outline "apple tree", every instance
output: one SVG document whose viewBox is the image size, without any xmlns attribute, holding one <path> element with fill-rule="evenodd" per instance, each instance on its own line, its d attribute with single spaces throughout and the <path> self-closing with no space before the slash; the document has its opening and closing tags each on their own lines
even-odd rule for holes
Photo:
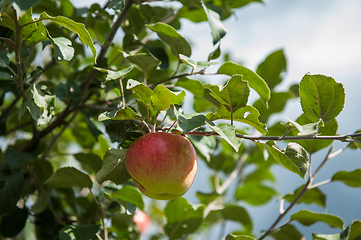
<svg viewBox="0 0 361 240">
<path fill-rule="evenodd" d="M 256 69 L 250 69 L 231 59 L 227 53 L 223 53 L 221 40 L 228 32 L 222 21 L 232 16 L 234 11 L 250 3 L 259 4 L 261 0 L 220 0 L 168 1 L 110 0 L 103 5 L 96 3 L 84 8 L 75 8 L 70 0 L 2 0 L 0 18 L 0 238 L 27 239 L 105 239 L 205 239 L 220 239 L 206 234 L 211 228 L 230 222 L 237 223 L 238 230 L 220 233 L 221 239 L 303 239 L 304 235 L 297 226 L 309 226 L 320 222 L 338 230 L 332 233 L 316 232 L 312 234 L 313 239 L 361 239 L 361 220 L 355 219 L 350 225 L 326 207 L 326 195 L 320 187 L 340 182 L 350 187 L 361 187 L 361 169 L 335 172 L 330 179 L 315 180 L 316 176 L 330 160 L 347 149 L 358 152 L 361 147 L 361 131 L 356 126 L 353 133 L 339 134 L 336 118 L 345 106 L 345 90 L 342 84 L 331 77 L 306 73 L 299 83 L 291 86 L 285 91 L 277 91 L 276 86 L 283 82 L 287 64 L 283 50 L 275 51 L 265 58 Z M 191 142 L 202 165 L 213 173 L 209 179 L 201 179 L 204 188 L 196 193 L 195 202 L 184 197 L 163 201 L 151 200 L 140 192 L 126 169 L 126 154 L 129 147 L 135 140 L 151 132 L 163 132 L 182 135 Z M 209 41 L 213 42 L 213 49 L 209 49 L 208 59 L 201 60 L 192 54 L 192 44 L 179 33 L 185 18 L 192 23 L 207 22 L 210 30 Z M 253 221 L 248 206 L 263 207 L 273 199 L 281 204 L 279 214 L 268 218 L 269 224 L 263 231 L 254 231 L 257 222 Z M 274 173 L 271 168 L 277 165 L 302 179 L 302 184 L 294 187 L 294 193 L 278 192 Z M 300 102 L 300 117 L 270 124 L 270 117 L 282 113 L 288 101 L 296 99 Z M 316 212 L 307 208 L 297 211 L 294 207 L 300 203 L 321 206 L 325 211 Z M 340 149 L 333 147 L 335 142 L 343 144 Z M 150 222 L 150 230 L 144 231 L 145 225 Z M 223 84 L 216 84 L 215 79 L 221 79 Z M 249 101 L 250 95 L 254 95 L 255 102 Z M 162 173 L 155 177 L 162 181 Z"/>
</svg>

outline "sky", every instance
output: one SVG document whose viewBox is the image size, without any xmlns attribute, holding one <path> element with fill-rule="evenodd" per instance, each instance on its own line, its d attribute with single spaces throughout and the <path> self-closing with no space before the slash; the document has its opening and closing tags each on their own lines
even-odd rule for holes
<svg viewBox="0 0 361 240">
<path fill-rule="evenodd" d="M 224 22 L 229 31 L 220 44 L 223 53 L 230 53 L 232 60 L 242 63 L 247 67 L 255 71 L 257 66 L 267 55 L 276 50 L 283 49 L 287 59 L 287 71 L 284 82 L 276 89 L 284 90 L 294 83 L 298 83 L 306 73 L 327 75 L 332 77 L 343 84 L 346 92 L 346 100 L 344 109 L 337 118 L 339 125 L 338 133 L 343 134 L 353 133 L 356 129 L 361 129 L 360 119 L 361 87 L 361 0 L 264 0 L 264 4 L 254 3 L 235 11 L 235 14 Z M 361 214 L 361 208 L 355 208 L 361 198 L 360 190 L 347 187 L 340 183 L 333 183 L 320 188 L 327 196 L 327 207 L 329 212 L 343 217 L 347 227 L 353 219 L 360 218 Z M 193 51 L 191 59 L 196 60 L 206 60 L 209 53 L 214 49 L 210 33 L 210 29 L 207 23 L 194 24 L 187 20 L 183 20 L 180 32 L 190 43 Z M 351 170 L 361 167 L 360 152 L 347 150 L 327 163 L 316 179 L 316 182 L 330 178 L 338 170 Z M 267 229 L 273 222 L 278 214 L 278 202 L 275 198 L 266 207 L 256 208 L 244 205 L 248 209 L 255 224 L 255 233 Z M 304 182 L 298 176 L 279 167 L 274 168 L 279 186 L 278 191 L 282 194 L 288 193 Z M 199 169 L 194 184 L 185 197 L 191 201 L 196 202 L 195 193 L 206 188 L 209 173 L 204 163 L 200 162 Z M 294 121 L 301 113 L 301 109 L 298 99 L 288 104 L 284 113 L 273 120 L 287 122 L 286 115 Z M 331 229 L 319 222 L 308 229 L 296 224 L 297 228 L 306 234 L 306 239 L 311 239 L 311 232 L 330 234 L 339 232 L 339 229 Z M 72 2 L 79 7 L 88 6 L 90 2 L 104 3 L 104 1 L 80 0 Z M 320 212 L 327 210 L 310 205 L 301 205 L 296 207 L 295 211 L 305 208 Z M 325 150 L 313 156 L 314 162 L 320 163 L 325 155 Z M 237 224 L 227 224 L 226 233 L 240 228 Z M 214 228 L 208 236 L 218 236 L 220 228 Z M 335 149 L 341 148 L 343 144 L 335 143 Z"/>
</svg>

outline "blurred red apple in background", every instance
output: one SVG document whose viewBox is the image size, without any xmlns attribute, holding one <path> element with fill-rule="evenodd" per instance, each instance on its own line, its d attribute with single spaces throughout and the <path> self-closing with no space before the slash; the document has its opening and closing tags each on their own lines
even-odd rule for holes
<svg viewBox="0 0 361 240">
<path fill-rule="evenodd" d="M 139 229 L 142 234 L 149 226 L 151 222 L 151 220 L 149 216 L 146 213 L 139 209 L 136 209 L 135 214 L 133 217 L 133 221 L 135 222 Z"/>
<path fill-rule="evenodd" d="M 175 199 L 184 195 L 188 190 L 192 184 L 196 174 L 197 168 L 197 156 L 194 147 L 184 136 L 171 133 L 158 132 L 154 133 L 149 133 L 137 139 L 130 145 L 125 158 L 127 170 L 137 186 L 143 194 L 153 199 L 166 200 Z"/>
</svg>

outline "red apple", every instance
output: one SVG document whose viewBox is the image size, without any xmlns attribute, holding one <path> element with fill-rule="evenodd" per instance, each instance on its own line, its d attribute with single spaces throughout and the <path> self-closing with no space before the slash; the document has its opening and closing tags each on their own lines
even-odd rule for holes
<svg viewBox="0 0 361 240">
<path fill-rule="evenodd" d="M 171 133 L 159 132 L 154 133 L 149 133 L 137 139 L 130 145 L 125 158 L 127 170 L 137 186 L 143 194 L 153 199 L 166 200 L 175 199 L 180 197 L 186 193 L 192 184 L 196 174 L 197 168 L 197 158 L 195 150 L 192 144 L 186 138 L 181 135 Z"/>
<path fill-rule="evenodd" d="M 138 209 L 136 209 L 135 214 L 133 217 L 133 221 L 135 222 L 139 229 L 141 233 L 142 233 L 147 230 L 150 225 L 151 221 L 150 217 L 144 212 L 142 210 Z"/>
</svg>

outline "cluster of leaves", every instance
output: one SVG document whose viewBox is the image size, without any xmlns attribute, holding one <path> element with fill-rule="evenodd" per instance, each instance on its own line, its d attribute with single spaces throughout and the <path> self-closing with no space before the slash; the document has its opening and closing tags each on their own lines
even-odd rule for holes
<svg viewBox="0 0 361 240">
<path fill-rule="evenodd" d="M 240 206 L 241 202 L 256 206 L 264 205 L 275 197 L 281 197 L 291 204 L 259 239 L 270 235 L 276 239 L 302 239 L 302 234 L 289 222 L 296 221 L 306 226 L 321 222 L 340 229 L 340 234 L 330 235 L 314 234 L 314 239 L 359 239 L 361 229 L 361 221 L 357 220 L 345 228 L 342 218 L 326 213 L 320 213 L 303 210 L 292 214 L 286 224 L 278 225 L 296 203 L 316 204 L 326 208 L 325 195 L 312 180 L 326 162 L 341 151 L 333 152 L 331 145 L 334 140 L 344 141 L 352 149 L 361 148 L 360 133 L 338 136 L 336 116 L 343 110 L 345 95 L 343 86 L 330 77 L 306 74 L 298 85 L 291 86 L 288 91 L 278 92 L 274 89 L 283 79 L 283 74 L 286 70 L 286 59 L 282 50 L 274 51 L 253 71 L 237 63 L 221 60 L 221 40 L 228 31 L 221 21 L 230 17 L 235 9 L 260 0 L 204 1 L 180 1 L 176 4 L 155 4 L 134 0 L 109 0 L 104 7 L 94 4 L 88 8 L 75 8 L 69 0 L 15 0 L 1 2 L 0 29 L 0 130 L 2 151 L 0 157 L 0 233 L 2 237 L 21 239 L 140 239 L 140 231 L 133 219 L 137 209 L 146 211 L 159 231 L 151 239 L 184 239 L 194 233 L 205 232 L 218 222 L 233 221 L 240 224 L 240 231 L 228 234 L 225 239 L 254 239 L 258 234 L 253 231 L 253 222 L 246 208 Z M 158 130 L 180 132 L 188 137 L 196 148 L 199 158 L 216 173 L 212 178 L 212 192 L 197 192 L 198 203 L 190 203 L 184 198 L 170 201 L 163 207 L 154 202 L 145 203 L 126 170 L 124 162 L 127 147 L 137 138 L 148 132 Z M 206 61 L 198 61 L 191 58 L 192 47 L 179 32 L 182 18 L 197 22 L 208 21 L 214 48 Z M 276 189 L 275 177 L 270 169 L 277 163 L 307 181 L 293 193 L 282 196 Z M 270 116 L 283 111 L 288 100 L 300 97 L 303 114 L 294 121 L 266 126 Z M 361 187 L 361 168 L 350 172 L 339 171 L 327 182 L 340 181 L 352 187 Z M 310 156 L 325 147 L 331 149 L 323 162 L 313 173 L 309 170 L 311 163 Z M 225 80 L 224 84 L 216 85 L 196 79 L 198 75 L 221 75 Z M 230 183 L 237 179 L 238 183 L 231 202 L 225 196 Z M 194 113 L 184 114 L 183 102 L 192 100 Z M 260 97 L 252 105 L 248 102 L 251 88 Z M 205 70 L 214 68 L 216 58 L 222 62 L 216 72 L 209 73 Z M 113 42 L 117 30 L 123 38 Z M 288 144 L 282 150 L 277 142 Z M 159 36 L 150 39 L 151 34 Z"/>
</svg>

